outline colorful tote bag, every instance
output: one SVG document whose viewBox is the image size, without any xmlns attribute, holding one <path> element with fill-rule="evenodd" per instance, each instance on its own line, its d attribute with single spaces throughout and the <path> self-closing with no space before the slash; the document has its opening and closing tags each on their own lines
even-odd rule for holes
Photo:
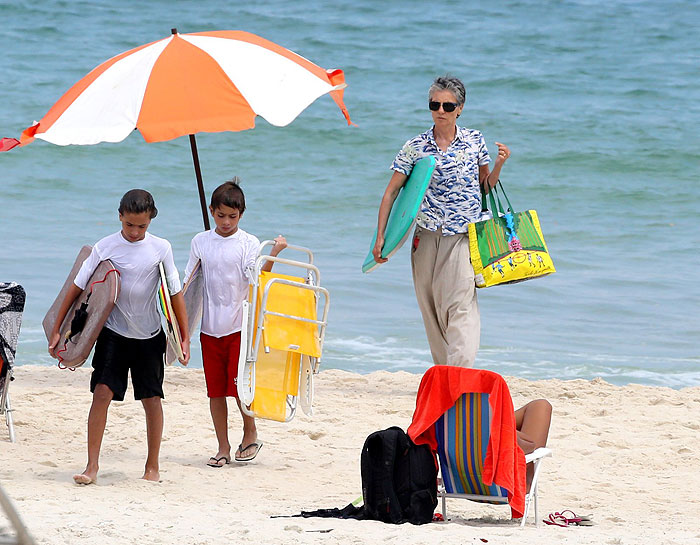
<svg viewBox="0 0 700 545">
<path fill-rule="evenodd" d="M 468 225 L 471 262 L 475 273 L 476 286 L 480 288 L 519 282 L 554 273 L 555 269 L 542 234 L 538 216 L 534 209 L 515 213 L 500 182 L 485 196 L 482 190 L 482 212 L 487 212 L 487 196 L 492 218 L 474 223 Z M 507 205 L 507 209 L 503 208 L 501 193 Z"/>
</svg>

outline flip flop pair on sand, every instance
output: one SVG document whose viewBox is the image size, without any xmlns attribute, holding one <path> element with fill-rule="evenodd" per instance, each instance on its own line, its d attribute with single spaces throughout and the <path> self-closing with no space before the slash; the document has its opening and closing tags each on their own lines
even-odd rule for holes
<svg viewBox="0 0 700 545">
<path fill-rule="evenodd" d="M 243 447 L 242 442 L 238 447 L 234 459 L 237 462 L 245 462 L 253 460 L 257 455 L 264 444 L 255 442 Z M 212 456 L 207 464 L 210 467 L 214 467 L 219 468 L 225 465 L 230 464 L 231 460 L 229 456 L 222 456 L 218 458 Z M 247 456 L 243 456 L 240 454 L 254 447 L 253 452 Z"/>
<path fill-rule="evenodd" d="M 547 519 L 542 519 L 545 524 L 563 527 L 572 526 L 592 526 L 595 524 L 592 519 L 592 515 L 581 515 L 583 516 L 576 515 L 572 510 L 563 510 L 565 511 L 550 513 Z"/>
</svg>

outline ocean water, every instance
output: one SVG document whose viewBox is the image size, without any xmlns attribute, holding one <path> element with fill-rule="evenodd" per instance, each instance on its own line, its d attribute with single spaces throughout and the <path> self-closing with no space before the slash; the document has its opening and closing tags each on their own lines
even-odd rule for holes
<svg viewBox="0 0 700 545">
<path fill-rule="evenodd" d="M 326 3 L 260 0 L 254 3 L 97 1 L 0 2 L 0 136 L 16 136 L 45 112 L 72 84 L 102 61 L 123 51 L 168 35 L 173 26 L 184 32 L 223 29 L 247 30 L 288 47 L 323 67 L 344 69 L 348 85 L 344 100 L 357 127 L 348 127 L 330 97 L 321 97 L 287 128 L 274 128 L 260 118 L 254 130 L 197 136 L 206 192 L 236 174 L 243 179 L 249 207 L 240 226 L 264 239 L 283 233 L 290 242 L 312 248 L 332 299 L 323 366 L 364 373 L 380 369 L 422 372 L 432 363 L 412 288 L 408 247 L 370 275 L 360 273 L 393 157 L 406 140 L 430 126 L 426 91 L 435 76 L 449 71 L 467 83 L 468 103 L 460 121 L 483 132 L 492 151 L 496 140 L 507 143 L 513 152 L 501 175 L 515 209 L 536 208 L 558 273 L 529 283 L 479 290 L 483 329 L 477 366 L 527 378 L 603 378 L 619 385 L 632 382 L 676 387 L 700 385 L 700 258 L 698 254 L 700 188 L 700 56 L 697 41 L 698 2 L 609 1 L 403 2 L 338 1 Z M 153 192 L 160 212 L 150 231 L 172 241 L 177 265 L 184 269 L 192 236 L 202 228 L 188 139 L 149 145 L 136 133 L 121 143 L 67 148 L 40 142 L 0 155 L 0 279 L 20 282 L 29 293 L 17 357 L 18 364 L 55 364 L 47 354 L 41 323 L 80 247 L 119 229 L 116 207 L 125 190 L 140 186 Z M 193 343 L 193 366 L 202 366 L 197 343 Z"/>
</svg>

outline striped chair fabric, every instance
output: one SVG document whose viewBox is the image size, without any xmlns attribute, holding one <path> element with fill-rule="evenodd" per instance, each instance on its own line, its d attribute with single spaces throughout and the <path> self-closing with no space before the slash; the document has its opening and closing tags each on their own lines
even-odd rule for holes
<svg viewBox="0 0 700 545">
<path fill-rule="evenodd" d="M 435 429 L 443 483 L 447 495 L 472 496 L 466 499 L 488 503 L 502 504 L 508 502 L 507 490 L 494 484 L 488 486 L 484 484 L 481 477 L 491 430 L 491 411 L 488 400 L 489 395 L 485 393 L 465 393 L 457 401 L 435 424 Z M 484 495 L 484 499 L 477 498 Z"/>
</svg>

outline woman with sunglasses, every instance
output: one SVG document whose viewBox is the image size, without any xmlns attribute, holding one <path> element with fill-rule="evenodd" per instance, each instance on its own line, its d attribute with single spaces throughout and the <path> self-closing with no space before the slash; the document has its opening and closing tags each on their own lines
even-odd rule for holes
<svg viewBox="0 0 700 545">
<path fill-rule="evenodd" d="M 407 141 L 396 157 L 391 167 L 394 172 L 385 191 L 379 208 L 377 238 L 372 254 L 378 263 L 387 262 L 381 255 L 387 221 L 393 204 L 417 160 L 432 155 L 436 160 L 436 166 L 419 212 L 412 247 L 411 259 L 415 291 L 423 319 L 434 363 L 442 365 L 472 366 L 479 346 L 480 322 L 473 268 L 469 259 L 468 224 L 479 220 L 481 213 L 480 185 L 487 192 L 497 183 L 501 169 L 510 154 L 508 146 L 497 142 L 498 154 L 493 170 L 489 169 L 490 158 L 482 133 L 476 130 L 460 127 L 456 123 L 464 108 L 466 93 L 463 83 L 457 77 L 437 77 L 429 89 L 429 105 L 434 125 L 429 130 Z"/>
</svg>

